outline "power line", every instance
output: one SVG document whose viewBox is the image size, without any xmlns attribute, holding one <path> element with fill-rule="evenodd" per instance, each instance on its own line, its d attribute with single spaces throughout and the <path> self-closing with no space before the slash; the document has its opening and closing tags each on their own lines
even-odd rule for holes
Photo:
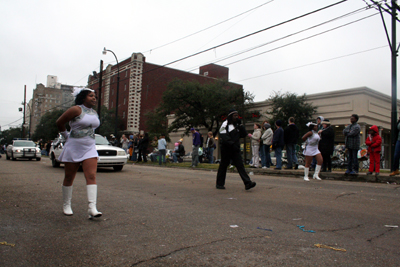
<svg viewBox="0 0 400 267">
<path fill-rule="evenodd" d="M 354 11 L 348 13 L 326 21 L 308 28 L 302 30 L 285 36 L 265 43 L 256 46 L 248 49 L 246 49 L 224 57 L 216 61 L 210 61 L 207 63 L 202 64 L 205 65 L 203 64 L 217 63 L 223 61 L 236 56 L 246 53 L 259 48 L 273 43 L 293 36 L 301 33 L 318 27 L 329 23 L 349 16 L 357 14 L 361 11 L 365 11 L 367 9 L 363 8 L 361 8 Z M 185 70 L 190 72 L 195 70 L 199 67 L 194 68 L 193 66 L 192 68 Z"/>
<path fill-rule="evenodd" d="M 305 40 L 310 39 L 317 36 L 321 35 L 334 30 L 341 28 L 360 21 L 373 16 L 377 15 L 379 13 L 376 13 L 365 17 L 342 25 L 316 34 L 310 36 L 281 46 L 262 52 L 255 55 L 250 56 L 243 59 L 242 59 L 223 65 L 226 66 L 230 65 L 249 59 L 266 53 L 277 50 L 281 48 L 286 47 L 293 44 L 298 43 Z"/>
<path fill-rule="evenodd" d="M 228 21 L 243 15 L 253 10 L 255 10 L 265 5 L 274 1 L 275 0 L 271 0 L 269 1 L 264 3 L 258 6 L 241 13 L 230 18 L 213 25 L 198 31 L 188 35 L 175 40 L 165 44 L 149 50 L 148 50 L 142 53 L 146 53 L 151 52 L 154 50 L 168 45 L 179 41 L 187 38 L 191 36 L 195 35 L 199 33 L 207 30 L 224 23 Z"/>
<path fill-rule="evenodd" d="M 379 13 L 374 13 L 374 14 L 361 18 L 345 24 L 336 27 L 316 34 L 310 36 L 290 43 L 271 49 L 242 59 L 223 65 L 226 66 L 231 65 L 263 54 L 274 51 L 287 46 L 318 36 L 337 29 L 341 28 L 360 21 L 373 16 L 377 15 Z M 344 17 L 351 15 L 353 13 L 355 14 L 365 8 L 362 8 L 338 17 L 334 19 L 328 21 L 298 32 L 299 33 L 316 27 L 321 25 L 335 20 Z M 167 65 L 163 65 L 138 74 L 139 75 L 155 70 L 162 67 L 166 66 Z M 235 56 L 231 56 L 218 61 L 213 62 L 215 63 Z M 120 82 L 126 80 L 130 79 L 129 78 L 125 78 L 125 79 L 120 80 Z M 292 36 L 295 34 L 291 34 L 287 36 L 288 37 Z M 110 85 L 115 83 L 116 82 L 111 82 Z M 284 38 L 276 39 L 279 40 L 287 37 L 283 37 Z M 272 42 L 266 43 L 268 44 L 274 42 L 273 40 Z"/>
<path fill-rule="evenodd" d="M 387 45 L 383 46 L 382 46 L 366 50 L 353 53 L 345 55 L 332 58 L 315 62 L 298 66 L 282 70 L 264 74 L 236 81 L 236 82 L 240 82 L 252 79 L 254 79 L 262 77 L 279 73 L 287 71 L 305 67 L 322 63 L 338 59 L 351 56 L 368 52 L 379 49 L 385 48 L 386 46 Z"/>
<path fill-rule="evenodd" d="M 241 13 L 230 18 L 213 25 L 208 27 L 201 30 L 188 35 L 180 38 L 176 40 L 157 47 L 143 52 L 141 53 L 147 53 L 159 48 L 163 47 L 168 45 L 179 41 L 187 38 L 191 36 L 195 35 L 199 33 L 207 30 L 224 23 L 238 17 L 243 15 L 247 13 L 257 9 L 261 7 L 274 1 L 275 0 L 270 0 L 260 5 Z M 76 84 L 89 75 L 91 74 L 89 72 L 89 74 L 78 80 L 74 85 Z M 122 62 L 131 57 L 127 57 L 120 62 Z M 105 65 L 109 64 L 115 61 L 111 61 L 107 63 L 105 63 Z"/>
<path fill-rule="evenodd" d="M 285 21 L 274 25 L 243 36 L 229 41 L 221 44 L 201 51 L 179 59 L 173 61 L 163 65 L 160 65 L 152 69 L 135 74 L 138 75 L 142 75 L 149 72 L 162 68 L 180 61 L 193 57 L 198 55 L 212 50 L 226 45 L 246 38 L 271 29 L 285 24 L 296 20 L 310 15 L 321 11 L 332 7 L 345 2 L 349 0 L 342 0 L 340 1 L 332 4 L 315 10 L 296 17 Z M 128 78 L 120 80 L 120 82 L 128 79 L 130 78 Z M 111 82 L 110 85 L 114 83 L 116 82 Z M 124 61 L 119 61 L 122 62 Z"/>
<path fill-rule="evenodd" d="M 190 55 L 155 68 L 147 71 L 148 72 L 164 67 L 183 60 L 190 58 L 209 51 L 226 45 L 246 38 L 260 33 L 285 24 L 296 20 L 310 15 L 329 8 L 345 2 L 348 0 L 343 0 L 324 7 L 305 14 L 299 16 L 285 21 L 266 28 L 257 31 L 243 36 L 232 40 L 213 47 L 207 49 Z M 140 74 L 142 74 L 147 72 L 143 72 Z"/>
<path fill-rule="evenodd" d="M 35 113 L 40 115 L 52 110 L 54 110 L 66 104 L 68 104 L 74 101 L 75 100 L 72 100 L 62 103 L 61 104 L 51 108 L 47 109 L 46 109 L 43 111 L 37 112 Z M 8 126 L 14 123 L 23 119 L 24 118 L 21 118 L 13 122 L 9 123 L 5 125 L 2 126 Z M 30 112 L 31 116 L 30 114 L 31 117 L 34 112 Z"/>
<path fill-rule="evenodd" d="M 162 68 L 180 61 L 193 57 L 206 52 L 226 45 L 246 38 L 271 29 L 285 24 L 296 20 L 310 15 L 321 11 L 332 7 L 345 2 L 349 0 L 343 0 L 333 4 L 323 7 L 307 13 L 274 25 L 243 36 L 229 41 L 213 47 L 207 49 L 190 55 L 177 60 L 175 60 L 166 64 L 158 66 L 152 69 L 136 74 L 137 75 L 142 75 L 149 72 Z M 112 84 L 111 82 L 110 85 Z"/>
<path fill-rule="evenodd" d="M 22 116 L 21 118 L 17 120 L 12 122 L 5 125 L 1 125 L 4 126 L 10 126 L 10 125 L 23 119 Z"/>
</svg>

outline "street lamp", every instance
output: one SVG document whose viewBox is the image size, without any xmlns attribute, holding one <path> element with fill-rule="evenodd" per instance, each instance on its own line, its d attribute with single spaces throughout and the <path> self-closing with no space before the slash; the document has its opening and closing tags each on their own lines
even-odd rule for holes
<svg viewBox="0 0 400 267">
<path fill-rule="evenodd" d="M 117 57 L 113 51 L 109 50 L 104 47 L 103 52 L 102 50 L 103 55 L 106 55 L 107 53 L 107 51 L 112 53 L 114 56 L 116 60 L 117 64 L 117 84 L 116 99 L 116 103 L 115 120 L 115 134 L 116 138 L 117 138 L 118 118 L 118 107 L 119 89 L 119 83 L 120 79 L 119 72 L 119 65 Z"/>
</svg>

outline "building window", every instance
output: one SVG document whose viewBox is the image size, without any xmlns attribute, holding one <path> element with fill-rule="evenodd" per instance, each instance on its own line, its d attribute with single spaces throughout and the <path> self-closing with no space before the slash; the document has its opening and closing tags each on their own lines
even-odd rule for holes
<svg viewBox="0 0 400 267">
<path fill-rule="evenodd" d="M 113 102 L 111 102 L 111 108 L 113 108 Z"/>
<path fill-rule="evenodd" d="M 124 86 L 124 91 L 126 91 L 126 82 Z"/>
<path fill-rule="evenodd" d="M 112 95 L 114 95 L 114 89 L 112 89 Z"/>
<path fill-rule="evenodd" d="M 126 103 L 126 98 L 124 96 L 124 102 L 123 100 L 124 104 L 123 102 L 124 106 Z"/>
<path fill-rule="evenodd" d="M 125 112 L 123 112 L 123 118 L 125 118 Z"/>
<path fill-rule="evenodd" d="M 128 74 L 128 71 L 126 69 L 125 76 L 126 78 Z"/>
</svg>

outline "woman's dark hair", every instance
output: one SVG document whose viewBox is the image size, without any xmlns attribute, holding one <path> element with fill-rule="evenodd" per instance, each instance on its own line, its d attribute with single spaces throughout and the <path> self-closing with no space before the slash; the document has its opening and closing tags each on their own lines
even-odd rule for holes
<svg viewBox="0 0 400 267">
<path fill-rule="evenodd" d="M 314 124 L 310 124 L 308 127 L 309 131 L 312 131 L 316 125 Z"/>
<path fill-rule="evenodd" d="M 82 105 L 84 102 L 88 94 L 92 92 L 88 90 L 83 90 L 76 96 L 75 101 L 75 105 Z"/>
</svg>

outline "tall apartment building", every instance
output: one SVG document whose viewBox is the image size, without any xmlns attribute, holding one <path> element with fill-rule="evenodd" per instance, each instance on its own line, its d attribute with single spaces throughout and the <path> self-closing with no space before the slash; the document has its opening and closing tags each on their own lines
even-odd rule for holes
<svg viewBox="0 0 400 267">
<path fill-rule="evenodd" d="M 195 74 L 146 62 L 142 53 L 133 53 L 131 57 L 115 65 L 108 65 L 103 72 L 101 94 L 101 104 L 109 109 L 115 108 L 116 102 L 116 97 L 118 70 L 120 78 L 118 102 L 118 117 L 123 120 L 124 127 L 123 131 L 132 132 L 146 131 L 145 114 L 153 111 L 162 100 L 162 95 L 167 89 L 167 85 L 175 79 L 179 79 L 187 81 L 197 81 L 202 84 L 214 82 L 217 79 L 229 80 L 229 69 L 220 65 L 211 64 L 200 67 L 199 74 Z M 92 75 L 88 76 L 88 87 L 95 90 L 98 94 L 99 88 L 99 78 Z M 242 85 L 237 84 L 233 84 L 235 87 L 242 88 Z"/>
<path fill-rule="evenodd" d="M 33 91 L 32 99 L 27 103 L 26 112 L 26 120 L 27 128 L 30 129 L 30 135 L 33 134 L 42 117 L 46 112 L 51 111 L 58 109 L 66 110 L 74 104 L 74 98 L 72 95 L 73 86 L 57 83 L 57 77 L 49 75 L 47 81 L 47 87 L 42 84 L 37 84 L 35 89 Z"/>
</svg>

